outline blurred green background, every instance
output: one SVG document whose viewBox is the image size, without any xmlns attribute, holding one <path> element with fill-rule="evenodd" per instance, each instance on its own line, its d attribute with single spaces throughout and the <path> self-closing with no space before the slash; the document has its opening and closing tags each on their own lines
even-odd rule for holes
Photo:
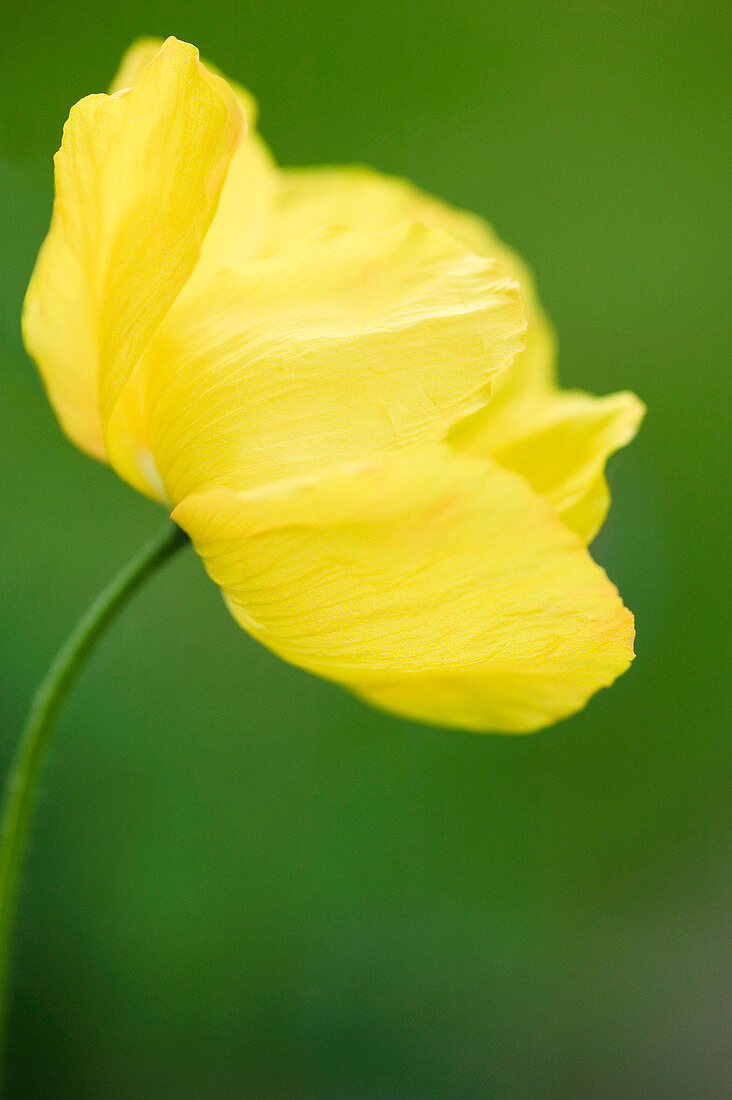
<svg viewBox="0 0 732 1100">
<path fill-rule="evenodd" d="M 140 33 L 184 37 L 260 97 L 262 130 L 283 164 L 362 161 L 408 177 L 454 203 L 485 214 L 532 265 L 559 333 L 562 380 L 601 393 L 632 387 L 650 406 L 640 439 L 611 463 L 614 508 L 594 550 L 637 615 L 637 661 L 631 672 L 578 716 L 534 738 L 485 737 L 427 729 L 372 712 L 337 689 L 282 664 L 238 630 L 190 551 L 157 576 L 113 628 L 86 670 L 61 721 L 44 784 L 23 891 L 12 1015 L 8 1096 L 142 1098 L 706 1098 L 728 1095 L 723 1008 L 730 821 L 724 536 L 723 397 L 728 377 L 723 296 L 725 25 L 723 1 L 666 2 L 370 0 L 90 3 L 3 4 L 0 193 L 5 244 L 0 274 L 2 530 L 0 556 L 1 761 L 6 764 L 35 684 L 61 641 L 102 584 L 162 522 L 157 509 L 63 440 L 19 339 L 21 298 L 51 212 L 51 158 L 71 103 L 106 86 L 125 47 Z"/>
</svg>

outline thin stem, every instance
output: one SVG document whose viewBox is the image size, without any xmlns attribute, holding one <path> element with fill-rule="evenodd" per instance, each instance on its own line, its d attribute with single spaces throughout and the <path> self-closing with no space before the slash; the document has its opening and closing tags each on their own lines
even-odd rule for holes
<svg viewBox="0 0 732 1100">
<path fill-rule="evenodd" d="M 7 990 L 11 942 L 20 878 L 40 772 L 58 714 L 83 665 L 106 628 L 132 595 L 150 575 L 188 541 L 187 535 L 171 522 L 128 563 L 100 593 L 80 620 L 52 663 L 34 698 L 8 775 L 0 820 L 0 1046 L 3 1040 L 7 1007 Z"/>
</svg>

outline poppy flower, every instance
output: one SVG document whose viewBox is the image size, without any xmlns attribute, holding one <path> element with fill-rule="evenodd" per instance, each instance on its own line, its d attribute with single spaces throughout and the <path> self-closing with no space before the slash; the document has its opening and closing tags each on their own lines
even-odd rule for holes
<svg viewBox="0 0 732 1100">
<path fill-rule="evenodd" d="M 406 183 L 360 167 L 280 170 L 256 130 L 256 105 L 249 94 L 200 61 L 195 47 L 170 39 L 140 42 L 127 53 L 110 95 L 90 95 L 72 109 L 56 159 L 56 195 L 50 231 L 40 253 L 26 299 L 22 330 L 64 431 L 80 448 L 109 464 L 136 489 L 159 500 L 189 536 L 239 624 L 285 660 L 342 685 L 376 706 L 425 722 L 480 731 L 529 732 L 571 714 L 627 668 L 633 656 L 633 617 L 587 549 L 610 505 L 604 470 L 607 457 L 635 435 L 644 407 L 630 392 L 601 398 L 557 388 L 553 336 L 525 267 L 480 218 L 451 208 Z"/>
</svg>

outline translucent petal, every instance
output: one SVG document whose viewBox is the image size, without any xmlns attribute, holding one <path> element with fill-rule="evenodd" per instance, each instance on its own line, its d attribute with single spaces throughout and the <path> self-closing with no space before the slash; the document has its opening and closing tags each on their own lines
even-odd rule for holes
<svg viewBox="0 0 732 1100">
<path fill-rule="evenodd" d="M 491 227 L 479 216 L 455 208 L 419 190 L 407 180 L 382 174 L 363 166 L 327 166 L 329 167 L 282 169 L 276 219 L 268 245 L 268 251 L 276 251 L 292 243 L 314 228 L 330 224 L 343 224 L 367 232 L 389 229 L 403 220 L 419 221 L 445 231 L 477 253 L 497 258 L 515 279 L 520 282 L 527 301 L 534 296 L 533 281 L 527 268 L 516 254 L 501 242 Z"/>
<path fill-rule="evenodd" d="M 519 282 L 527 304 L 527 340 L 525 349 L 516 356 L 510 367 L 494 380 L 490 402 L 468 420 L 457 425 L 452 436 L 457 447 L 474 453 L 494 455 L 502 464 L 526 477 L 537 491 L 546 493 L 564 520 L 588 542 L 602 524 L 610 502 L 603 471 L 608 456 L 633 438 L 642 417 L 643 405 L 633 394 L 625 393 L 598 399 L 586 394 L 561 392 L 554 383 L 555 343 L 553 332 L 539 305 L 531 272 L 515 253 L 506 247 L 482 218 L 451 207 L 422 192 L 405 180 L 386 176 L 361 166 L 285 170 L 269 249 L 281 248 L 314 226 L 336 221 L 370 231 L 383 229 L 408 216 L 443 229 L 481 255 L 496 257 Z"/>
<path fill-rule="evenodd" d="M 129 424 L 136 416 L 146 425 L 147 445 L 172 502 L 210 485 L 242 488 L 317 471 L 445 435 L 451 423 L 485 402 L 489 385 L 522 346 L 525 310 L 518 288 L 495 262 L 480 258 L 443 233 L 418 224 L 404 223 L 392 230 L 371 235 L 334 227 L 310 234 L 282 253 L 225 271 L 176 303 L 151 344 L 106 431 L 112 462 L 122 475 L 133 481 L 137 460 Z"/>
<path fill-rule="evenodd" d="M 580 542 L 519 476 L 502 470 L 494 461 L 463 456 L 438 443 L 396 457 L 345 469 L 308 481 L 285 482 L 245 494 L 216 489 L 184 499 L 172 515 L 189 532 L 213 579 L 222 587 L 234 616 L 252 634 L 288 661 L 352 688 L 372 703 L 422 721 L 477 730 L 528 732 L 580 709 L 594 692 L 613 681 L 632 660 L 633 621 L 614 588 Z"/>
<path fill-rule="evenodd" d="M 501 465 L 522 475 L 537 492 L 546 496 L 560 517 L 588 543 L 604 521 L 611 499 L 603 473 L 608 457 L 634 437 L 644 414 L 644 406 L 634 394 L 625 392 L 600 398 L 575 391 L 554 391 L 531 403 L 495 408 L 491 405 L 457 426 L 450 440 L 459 449 L 468 453 L 494 456 Z"/>
<path fill-rule="evenodd" d="M 170 38 L 127 92 L 86 97 L 72 109 L 56 161 L 56 198 L 50 231 L 39 256 L 26 299 L 22 324 L 27 348 L 37 362 L 61 422 L 75 443 L 103 458 L 102 423 L 141 354 L 194 267 L 201 244 L 217 206 L 221 186 L 243 124 L 241 113 L 226 83 L 204 70 L 193 47 Z"/>
<path fill-rule="evenodd" d="M 247 124 L 247 131 L 231 161 L 216 213 L 205 239 L 193 281 L 209 277 L 215 271 L 263 252 L 266 239 L 270 233 L 276 198 L 280 184 L 272 155 L 255 128 L 259 108 L 252 94 L 236 82 L 228 79 L 206 59 L 202 59 L 206 69 L 226 81 L 237 98 Z M 163 41 L 153 38 L 143 38 L 134 43 L 125 54 L 112 85 L 113 92 L 126 87 L 136 80 L 140 72 L 156 55 Z"/>
<path fill-rule="evenodd" d="M 510 368 L 494 381 L 491 400 L 496 415 L 499 408 L 508 407 L 512 416 L 525 401 L 532 402 L 555 388 L 555 343 L 552 329 L 539 303 L 532 274 L 520 257 L 500 240 L 490 225 L 478 215 L 457 209 L 423 192 L 404 179 L 384 175 L 363 166 L 321 167 L 282 170 L 280 192 L 267 249 L 271 252 L 285 247 L 315 227 L 330 224 L 342 224 L 366 231 L 389 229 L 403 219 L 413 219 L 443 230 L 480 255 L 495 258 L 520 285 L 527 307 L 526 347 L 515 358 Z"/>
</svg>

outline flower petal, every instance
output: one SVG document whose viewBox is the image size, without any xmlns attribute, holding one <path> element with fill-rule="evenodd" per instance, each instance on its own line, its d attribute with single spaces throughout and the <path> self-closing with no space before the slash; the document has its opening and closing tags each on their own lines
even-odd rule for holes
<svg viewBox="0 0 732 1100">
<path fill-rule="evenodd" d="M 390 228 L 405 220 L 419 221 L 444 231 L 480 255 L 495 257 L 521 285 L 527 299 L 533 295 L 533 281 L 523 261 L 499 239 L 492 228 L 479 216 L 455 208 L 420 190 L 405 179 L 384 175 L 370 168 L 357 165 L 286 169 L 280 171 L 281 182 L 277 207 L 277 215 L 268 244 L 268 252 L 278 251 L 298 240 L 311 229 L 330 224 L 344 224 L 365 232 L 374 232 Z"/>
<path fill-rule="evenodd" d="M 368 235 L 334 227 L 312 233 L 282 253 L 223 272 L 174 306 L 139 365 L 128 395 L 107 429 L 110 458 L 121 475 L 133 481 L 136 457 L 131 449 L 127 418 L 140 406 L 148 429 L 148 445 L 171 501 L 216 484 L 240 490 L 282 478 L 314 473 L 342 462 L 361 459 L 445 435 L 452 422 L 485 403 L 487 387 L 522 345 L 523 303 L 518 288 L 495 262 L 478 257 L 444 234 L 418 224 L 404 223 L 389 232 Z"/>
<path fill-rule="evenodd" d="M 223 267 L 235 264 L 260 253 L 271 230 L 276 195 L 279 187 L 279 175 L 270 151 L 255 129 L 258 112 L 257 102 L 248 90 L 224 75 L 204 57 L 203 63 L 208 71 L 227 83 L 236 97 L 247 124 L 247 130 L 230 163 L 216 213 L 204 241 L 192 281 L 209 277 L 211 273 Z M 134 43 L 125 54 L 112 85 L 112 91 L 123 89 L 134 83 L 142 69 L 153 60 L 163 44 L 161 39 L 143 38 Z"/>
<path fill-rule="evenodd" d="M 290 662 L 346 685 L 377 705 L 428 722 L 477 730 L 528 732 L 580 709 L 595 691 L 613 681 L 632 660 L 633 621 L 614 588 L 578 539 L 521 478 L 488 459 L 470 458 L 437 443 L 383 461 L 346 468 L 312 480 L 285 482 L 248 493 L 213 490 L 185 499 L 172 516 L 190 534 L 213 579 L 222 587 L 233 614 L 250 633 Z"/>
<path fill-rule="evenodd" d="M 643 406 L 634 395 L 625 393 L 599 399 L 578 392 L 564 393 L 555 384 L 555 336 L 540 306 L 531 273 L 521 259 L 501 241 L 482 218 L 454 208 L 420 191 L 406 180 L 386 176 L 362 166 L 283 170 L 277 213 L 266 250 L 277 250 L 296 240 L 314 226 L 340 222 L 367 231 L 385 229 L 408 217 L 442 229 L 482 256 L 494 256 L 520 284 L 527 306 L 526 346 L 494 381 L 490 402 L 471 417 L 457 424 L 451 436 L 458 448 L 476 454 L 492 454 L 503 465 L 524 475 L 536 490 L 548 495 L 564 521 L 588 541 L 595 535 L 607 512 L 610 499 L 602 470 L 609 455 L 632 439 L 642 418 Z"/>
<path fill-rule="evenodd" d="M 113 96 L 91 95 L 72 108 L 56 163 L 56 198 L 51 228 L 38 260 L 26 299 L 23 322 L 25 344 L 37 362 L 64 429 L 81 447 L 104 458 L 101 422 L 153 334 L 191 272 L 218 201 L 220 189 L 244 121 L 235 100 L 225 83 L 202 68 L 194 47 L 170 38 L 128 91 Z"/>
<path fill-rule="evenodd" d="M 203 243 L 199 262 L 194 270 L 191 287 L 225 267 L 237 264 L 261 253 L 274 214 L 274 206 L 277 183 L 277 169 L 268 147 L 256 131 L 249 129 L 231 161 L 215 216 Z"/>
<path fill-rule="evenodd" d="M 364 166 L 282 169 L 279 197 L 266 252 L 273 252 L 288 246 L 313 228 L 329 224 L 343 224 L 367 232 L 389 229 L 404 219 L 419 221 L 444 231 L 481 256 L 495 258 L 520 285 L 527 308 L 526 346 L 515 358 L 511 366 L 496 379 L 490 399 L 495 408 L 529 400 L 553 387 L 555 379 L 555 345 L 553 331 L 539 303 L 532 273 L 520 257 L 501 241 L 491 226 L 480 216 L 455 208 L 420 190 L 406 180 L 384 175 Z"/>
<path fill-rule="evenodd" d="M 624 392 L 600 398 L 576 391 L 555 391 L 531 404 L 514 402 L 512 406 L 489 406 L 455 428 L 450 440 L 460 451 L 480 455 L 492 455 L 502 466 L 523 475 L 536 492 L 546 496 L 559 516 L 588 543 L 603 523 L 610 501 L 603 470 L 609 456 L 634 438 L 644 414 L 644 406 L 633 393 Z"/>
</svg>

